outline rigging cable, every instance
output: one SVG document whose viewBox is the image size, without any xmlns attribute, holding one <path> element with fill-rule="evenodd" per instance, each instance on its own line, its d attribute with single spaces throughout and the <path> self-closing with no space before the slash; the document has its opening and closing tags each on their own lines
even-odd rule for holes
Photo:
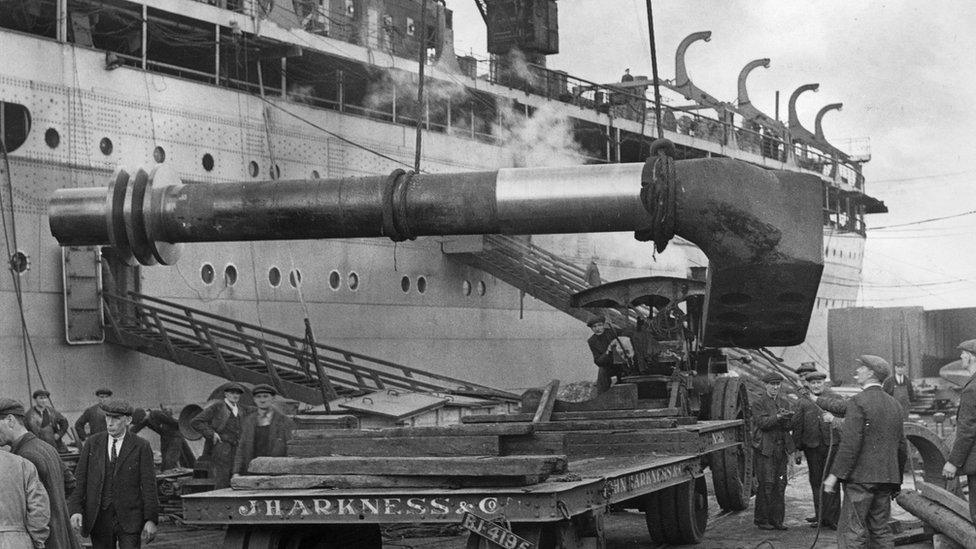
<svg viewBox="0 0 976 549">
<path fill-rule="evenodd" d="M 944 216 L 926 219 L 905 223 L 868 228 L 868 230 L 877 230 L 908 226 L 921 224 L 955 218 L 976 214 L 976 210 L 970 210 L 970 211 Z"/>
<path fill-rule="evenodd" d="M 652 74 L 654 90 L 655 104 L 655 116 L 658 136 L 659 140 L 664 138 L 662 122 L 661 104 L 660 85 L 659 81 L 653 19 L 652 0 L 646 0 L 646 7 L 649 30 L 649 36 L 652 67 Z"/>
<path fill-rule="evenodd" d="M 425 67 L 426 63 L 428 38 L 426 18 L 427 18 L 427 0 L 421 0 L 421 19 L 420 40 L 418 58 L 418 79 L 417 102 L 417 115 L 416 132 L 415 151 L 414 172 L 420 172 L 422 145 L 422 138 L 423 122 L 425 117 L 429 117 L 429 110 L 424 102 Z"/>
</svg>

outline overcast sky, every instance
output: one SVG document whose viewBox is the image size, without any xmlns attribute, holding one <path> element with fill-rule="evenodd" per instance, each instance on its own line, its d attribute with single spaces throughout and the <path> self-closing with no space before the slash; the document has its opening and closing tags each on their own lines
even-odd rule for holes
<svg viewBox="0 0 976 549">
<path fill-rule="evenodd" d="M 735 101 L 737 73 L 749 60 L 766 57 L 772 60 L 770 69 L 756 69 L 749 77 L 750 98 L 759 109 L 773 115 L 775 91 L 781 91 L 780 114 L 785 120 L 788 95 L 801 84 L 820 83 L 820 92 L 803 94 L 797 106 L 801 122 L 812 131 L 816 112 L 827 103 L 843 102 L 843 111 L 826 114 L 823 127 L 828 140 L 843 148 L 848 139 L 869 138 L 872 159 L 865 167 L 867 192 L 887 203 L 891 214 L 869 216 L 861 304 L 865 306 L 921 305 L 929 309 L 976 306 L 976 254 L 971 252 L 976 234 L 976 215 L 870 232 L 870 227 L 888 226 L 976 210 L 976 167 L 970 157 L 976 146 L 976 31 L 976 2 L 958 0 L 927 4 L 921 2 L 848 0 L 789 2 L 769 0 L 654 0 L 659 72 L 663 79 L 674 78 L 674 52 L 678 42 L 693 31 L 713 31 L 711 42 L 693 44 L 686 57 L 689 74 L 697 85 L 722 100 Z M 589 80 L 613 83 L 628 66 L 633 74 L 651 74 L 645 0 L 559 0 L 560 54 L 549 57 L 549 66 Z M 454 10 L 457 52 L 485 54 L 485 31 L 473 0 L 447 0 L 448 7 Z"/>
</svg>

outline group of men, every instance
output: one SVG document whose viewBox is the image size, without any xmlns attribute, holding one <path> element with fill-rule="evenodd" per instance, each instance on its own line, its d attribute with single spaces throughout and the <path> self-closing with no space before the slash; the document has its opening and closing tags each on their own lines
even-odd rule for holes
<svg viewBox="0 0 976 549">
<path fill-rule="evenodd" d="M 806 457 L 816 513 L 806 520 L 812 524 L 838 530 L 838 546 L 842 548 L 867 547 L 894 547 L 889 525 L 891 500 L 899 493 L 907 459 L 907 443 L 904 436 L 903 422 L 908 410 L 882 386 L 892 373 L 888 362 L 879 356 L 862 355 L 854 362 L 853 377 L 863 390 L 849 399 L 843 399 L 825 387 L 826 375 L 813 368 L 799 370 L 803 386 L 795 403 L 780 392 L 783 376 L 772 372 L 763 378 L 765 393 L 751 405 L 755 469 L 758 486 L 755 510 L 755 524 L 762 530 L 786 530 L 784 500 L 789 455 L 799 449 Z M 843 503 L 839 503 L 838 484 L 844 485 Z"/>
<path fill-rule="evenodd" d="M 67 430 L 67 420 L 50 406 L 50 394 L 45 391 L 35 392 L 30 410 L 14 399 L 0 399 L 0 445 L 10 446 L 10 451 L 0 453 L 0 547 L 81 549 L 78 535 L 90 537 L 93 549 L 137 548 L 155 539 L 159 513 L 153 452 L 148 442 L 135 433 L 144 426 L 160 433 L 164 465 L 178 462 L 185 450 L 193 457 L 182 437 L 168 436 L 179 425 L 165 412 L 139 410 L 122 400 L 112 400 L 110 389 L 96 390 L 99 402 L 84 412 L 76 424 L 79 439 L 84 440 L 74 474 L 61 460 L 58 449 Z M 292 429 L 292 421 L 273 406 L 277 391 L 269 385 L 256 385 L 252 390 L 256 408 L 245 407 L 238 404 L 246 389 L 238 383 L 227 384 L 223 399 L 208 406 L 191 423 L 205 435 L 211 451 L 211 473 L 218 488 L 228 486 L 232 473 L 244 472 L 253 456 L 286 456 L 286 445 Z"/>
</svg>

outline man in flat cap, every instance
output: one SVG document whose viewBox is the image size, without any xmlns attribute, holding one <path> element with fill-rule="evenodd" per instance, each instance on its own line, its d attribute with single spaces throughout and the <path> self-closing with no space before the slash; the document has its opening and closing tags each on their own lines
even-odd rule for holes
<svg viewBox="0 0 976 549">
<path fill-rule="evenodd" d="M 236 451 L 234 466 L 234 474 L 244 474 L 252 458 L 263 456 L 278 457 L 287 456 L 287 443 L 294 428 L 292 421 L 277 408 L 274 403 L 277 392 L 271 385 L 261 384 L 252 388 L 252 395 L 257 409 L 244 417 L 241 429 L 241 438 Z"/>
<path fill-rule="evenodd" d="M 96 433 L 106 431 L 106 426 L 105 415 L 101 407 L 114 394 L 109 388 L 99 388 L 94 393 L 98 402 L 87 408 L 75 422 L 75 428 L 80 442 L 82 442 L 89 436 Z"/>
<path fill-rule="evenodd" d="M 783 378 L 779 373 L 771 372 L 762 377 L 765 392 L 751 404 L 755 473 L 758 484 L 755 507 L 754 522 L 761 530 L 787 530 L 784 524 L 785 514 L 785 490 L 787 483 L 787 473 L 788 455 L 793 452 L 794 446 L 789 430 L 794 413 L 792 403 L 779 393 Z"/>
<path fill-rule="evenodd" d="M 948 479 L 952 479 L 958 474 L 966 475 L 971 487 L 976 487 L 976 338 L 962 342 L 958 347 L 962 365 L 970 374 L 970 378 L 962 388 L 957 415 L 957 429 L 953 445 L 943 470 L 943 476 Z M 969 496 L 969 506 L 971 518 L 976 522 L 976 498 L 971 489 Z"/>
<path fill-rule="evenodd" d="M 862 355 L 856 361 L 854 376 L 863 390 L 848 400 L 840 444 L 831 471 L 824 484 L 825 492 L 835 492 L 838 481 L 845 483 L 838 532 L 838 545 L 841 549 L 868 547 L 894 547 L 889 525 L 891 501 L 900 490 L 904 468 L 907 460 L 907 443 L 904 437 L 901 405 L 882 389 L 882 383 L 890 373 L 888 363 L 882 358 L 871 355 Z"/>
<path fill-rule="evenodd" d="M 136 408 L 133 413 L 133 419 L 130 429 L 131 433 L 138 433 L 144 428 L 148 428 L 159 435 L 160 441 L 160 450 L 162 458 L 161 469 L 165 471 L 181 466 L 187 468 L 193 468 L 195 464 L 195 457 L 189 445 L 181 433 L 178 421 L 174 418 L 171 410 L 162 407 L 158 409 L 152 409 Z"/>
<path fill-rule="evenodd" d="M 48 495 L 50 516 L 49 529 L 49 536 L 46 542 L 46 549 L 80 549 L 81 545 L 70 524 L 66 500 L 66 490 L 75 484 L 74 476 L 61 459 L 53 447 L 39 439 L 27 430 L 24 423 L 25 407 L 17 400 L 2 398 L 0 402 L 0 444 L 9 445 L 12 453 L 28 460 L 35 466 L 38 476 Z"/>
<path fill-rule="evenodd" d="M 106 416 L 106 431 L 92 435 L 85 441 L 76 470 L 77 485 L 68 502 L 72 526 L 84 536 L 90 536 L 93 549 L 123 549 L 139 548 L 142 542 L 150 542 L 155 538 L 159 512 L 152 449 L 147 441 L 128 431 L 133 410 L 127 402 L 120 400 L 111 400 L 102 405 Z"/>
<path fill-rule="evenodd" d="M 245 388 L 240 383 L 227 383 L 224 388 L 224 399 L 210 404 L 191 420 L 191 426 L 205 437 L 204 455 L 210 455 L 210 472 L 217 489 L 229 487 L 237 448 L 241 434 L 241 426 L 244 416 L 252 410 L 239 404 Z"/>
<path fill-rule="evenodd" d="M 33 464 L 22 457 L 0 450 L 0 518 L 0 547 L 15 549 L 44 548 L 49 535 L 50 509 L 48 496 Z"/>
<path fill-rule="evenodd" d="M 915 399 L 915 392 L 911 380 L 908 375 L 908 369 L 906 363 L 902 361 L 896 361 L 894 364 L 894 375 L 889 376 L 883 383 L 883 388 L 887 393 L 895 398 L 903 408 L 903 420 L 907 421 L 911 404 Z"/>
<path fill-rule="evenodd" d="M 594 333 L 588 338 L 587 343 L 593 356 L 593 360 L 598 368 L 598 374 L 596 384 L 598 393 L 603 393 L 610 389 L 614 377 L 623 375 L 631 357 L 627 355 L 633 352 L 629 339 L 629 331 L 625 333 L 619 332 L 603 315 L 596 315 L 586 323 Z"/>
<path fill-rule="evenodd" d="M 820 524 L 829 529 L 836 529 L 840 511 L 840 500 L 836 493 L 827 493 L 823 491 L 823 483 L 836 455 L 840 439 L 840 431 L 833 421 L 833 414 L 819 407 L 813 400 L 820 398 L 841 398 L 825 386 L 826 374 L 811 366 L 803 372 L 802 382 L 810 397 L 798 399 L 796 413 L 793 419 L 793 439 L 798 450 L 803 452 L 807 462 L 809 479 L 813 496 L 815 515 L 806 519 L 813 526 Z"/>
<path fill-rule="evenodd" d="M 68 432 L 69 424 L 66 418 L 55 410 L 50 399 L 50 392 L 44 389 L 39 389 L 33 392 L 32 397 L 34 404 L 26 413 L 25 422 L 27 429 L 40 439 L 52 445 L 60 453 L 66 453 L 68 450 L 61 438 Z"/>
</svg>

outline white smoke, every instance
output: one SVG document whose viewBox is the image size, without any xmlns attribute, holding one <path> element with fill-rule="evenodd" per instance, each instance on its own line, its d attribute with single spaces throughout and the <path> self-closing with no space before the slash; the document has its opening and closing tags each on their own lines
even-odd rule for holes
<svg viewBox="0 0 976 549">
<path fill-rule="evenodd" d="M 499 105 L 499 121 L 493 126 L 497 142 L 510 153 L 514 167 L 554 167 L 579 165 L 585 163 L 585 157 L 579 144 L 574 140 L 572 123 L 566 114 L 558 111 L 554 104 L 546 103 L 534 111 L 528 118 L 512 104 Z"/>
</svg>

